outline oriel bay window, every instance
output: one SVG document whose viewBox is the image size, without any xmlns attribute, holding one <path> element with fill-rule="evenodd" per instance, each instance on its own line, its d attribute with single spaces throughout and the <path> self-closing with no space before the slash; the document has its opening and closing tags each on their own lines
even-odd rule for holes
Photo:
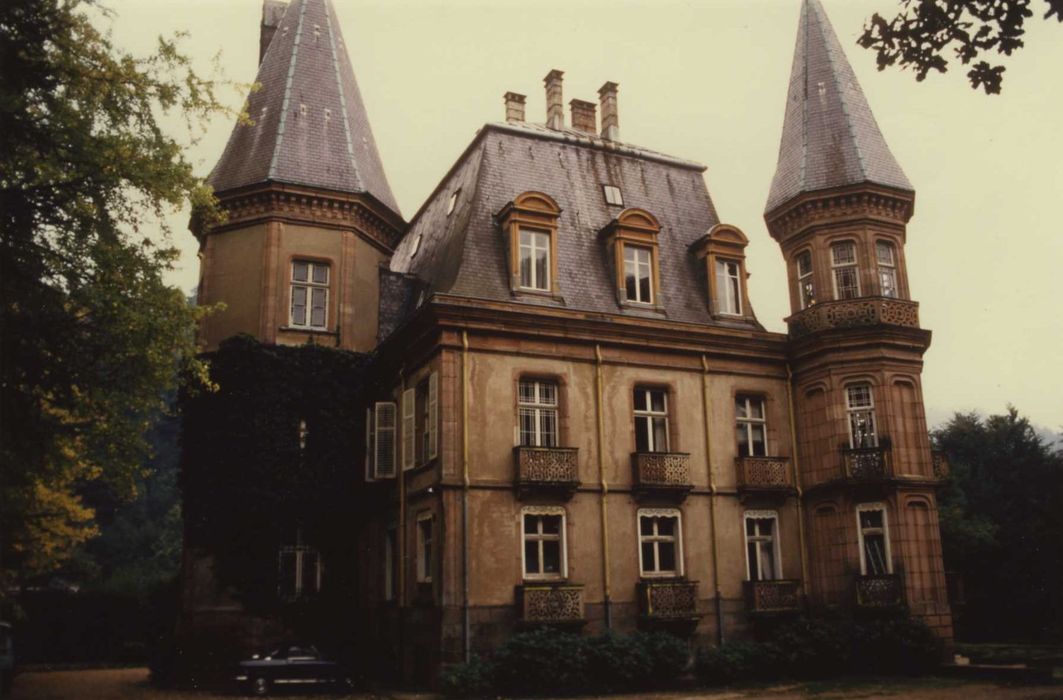
<svg viewBox="0 0 1063 700">
<path fill-rule="evenodd" d="M 807 308 L 815 304 L 816 300 L 815 289 L 813 275 L 813 266 L 812 255 L 810 251 L 805 251 L 797 255 L 796 259 L 800 306 L 801 310 Z"/>
<path fill-rule="evenodd" d="M 521 380 L 518 386 L 519 442 L 520 446 L 537 447 L 558 447 L 558 387 L 556 383 L 542 380 Z"/>
<path fill-rule="evenodd" d="M 893 570 L 890 548 L 886 508 L 885 504 L 879 503 L 859 504 L 856 510 L 860 550 L 860 560 L 861 574 L 867 576 L 892 574 Z"/>
<path fill-rule="evenodd" d="M 842 241 L 831 245 L 831 259 L 835 299 L 842 300 L 860 297 L 859 277 L 856 254 L 856 244 L 851 241 Z"/>
<path fill-rule="evenodd" d="M 868 448 L 877 447 L 879 443 L 876 428 L 876 421 L 872 387 L 866 383 L 846 385 L 847 414 L 850 443 L 850 448 Z"/>
<path fill-rule="evenodd" d="M 634 391 L 634 415 L 636 452 L 669 452 L 668 395 L 666 389 L 637 387 Z"/>
<path fill-rule="evenodd" d="M 522 510 L 523 574 L 524 579 L 561 579 L 567 575 L 565 532 L 565 510 L 559 507 L 527 507 Z"/>
<path fill-rule="evenodd" d="M 735 402 L 737 451 L 739 457 L 762 456 L 767 455 L 766 440 L 766 429 L 765 406 L 764 400 L 760 397 L 745 395 L 737 395 Z"/>
<path fill-rule="evenodd" d="M 323 330 L 327 329 L 327 323 L 330 267 L 327 263 L 298 260 L 293 260 L 291 266 L 289 326 L 296 328 L 305 328 Z"/>
<path fill-rule="evenodd" d="M 541 192 L 525 192 L 504 206 L 496 216 L 509 247 L 510 288 L 515 293 L 558 293 L 558 261 L 557 250 L 558 220 L 561 209 L 551 197 Z"/>
<path fill-rule="evenodd" d="M 644 577 L 673 577 L 682 575 L 682 545 L 680 521 L 680 512 L 675 509 L 639 509 L 638 514 L 640 575 Z"/>
<path fill-rule="evenodd" d="M 773 511 L 748 511 L 744 514 L 747 569 L 747 581 L 766 581 L 781 578 L 781 561 L 778 537 L 778 515 Z"/>
</svg>

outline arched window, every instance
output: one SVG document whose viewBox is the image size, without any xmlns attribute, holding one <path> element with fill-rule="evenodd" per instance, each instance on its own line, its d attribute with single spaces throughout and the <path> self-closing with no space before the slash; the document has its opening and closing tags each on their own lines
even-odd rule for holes
<svg viewBox="0 0 1063 700">
<path fill-rule="evenodd" d="M 877 447 L 878 440 L 873 393 L 871 385 L 867 383 L 859 383 L 846 386 L 846 397 L 850 447 L 855 449 Z"/>
<path fill-rule="evenodd" d="M 856 251 L 856 244 L 851 241 L 842 241 L 831 244 L 831 259 L 835 299 L 842 300 L 860 297 L 860 290 Z"/>
<path fill-rule="evenodd" d="M 884 241 L 876 241 L 876 258 L 881 296 L 895 298 L 899 295 L 897 278 L 895 249 L 892 243 Z"/>
</svg>

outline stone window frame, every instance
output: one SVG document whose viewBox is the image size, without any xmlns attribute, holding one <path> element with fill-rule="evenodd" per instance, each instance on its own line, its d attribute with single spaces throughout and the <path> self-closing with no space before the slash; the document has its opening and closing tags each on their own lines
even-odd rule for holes
<svg viewBox="0 0 1063 700">
<path fill-rule="evenodd" d="M 522 374 L 517 378 L 516 387 L 516 445 L 524 447 L 541 447 L 550 448 L 559 447 L 564 444 L 562 438 L 563 417 L 562 406 L 563 392 L 562 383 L 557 377 L 538 374 Z M 551 409 L 551 405 L 543 403 L 527 403 L 522 401 L 521 387 L 526 384 L 549 385 L 554 386 L 554 402 L 552 406 L 554 417 L 554 444 L 525 444 L 522 438 L 521 421 L 522 411 L 528 408 L 537 411 L 546 411 Z M 538 419 L 536 425 L 538 433 L 540 424 Z"/>
<path fill-rule="evenodd" d="M 861 282 L 861 247 L 857 239 L 850 237 L 844 237 L 830 240 L 827 245 L 828 258 L 831 274 L 831 287 L 834 300 L 841 301 L 860 298 L 863 294 L 863 286 Z M 838 271 L 849 269 L 853 269 L 853 278 L 855 282 L 855 295 L 844 297 L 839 295 L 838 280 Z M 852 246 L 852 262 L 837 262 L 835 256 L 835 249 L 845 245 Z"/>
<path fill-rule="evenodd" d="M 682 578 L 685 573 L 682 526 L 682 511 L 677 508 L 639 508 L 636 513 L 636 534 L 640 577 L 645 579 L 649 578 L 656 579 L 662 578 L 669 579 Z M 673 518 L 676 522 L 674 540 L 676 569 L 662 571 L 658 570 L 654 571 L 647 570 L 643 555 L 644 536 L 642 532 L 642 518 Z M 652 536 L 656 542 L 663 541 L 659 536 Z M 655 547 L 655 553 L 659 549 Z M 659 555 L 654 557 L 659 559 Z"/>
<path fill-rule="evenodd" d="M 283 329 L 307 332 L 329 332 L 331 305 L 331 289 L 334 277 L 332 270 L 334 266 L 332 259 L 310 256 L 294 255 L 289 258 L 288 265 L 288 285 L 287 324 Z M 325 299 L 323 315 L 324 321 L 322 325 L 312 325 L 312 293 L 314 289 L 323 289 L 325 293 Z M 296 288 L 306 290 L 305 316 L 306 322 L 302 324 L 296 324 L 294 317 L 294 305 Z M 295 279 L 295 266 L 300 263 L 308 264 L 307 281 L 299 281 Z M 322 283 L 316 283 L 312 281 L 315 268 L 324 268 L 326 272 L 326 281 Z"/>
<path fill-rule="evenodd" d="M 879 447 L 882 443 L 880 422 L 877 413 L 877 404 L 875 398 L 875 386 L 873 382 L 865 378 L 847 380 L 842 387 L 844 392 L 845 408 L 845 417 L 849 449 L 872 448 Z M 865 413 L 870 416 L 871 424 L 871 444 L 858 445 L 853 429 L 854 416 L 860 413 Z M 869 401 L 867 405 L 853 406 L 851 390 L 866 386 Z"/>
<path fill-rule="evenodd" d="M 634 452 L 638 453 L 638 417 L 657 418 L 663 417 L 665 429 L 665 449 L 649 449 L 648 453 L 667 453 L 675 451 L 675 437 L 672 423 L 673 415 L 670 404 L 672 403 L 672 387 L 656 384 L 636 383 L 632 388 L 630 394 L 632 403 L 631 412 L 633 423 Z M 664 400 L 664 413 L 652 411 L 649 407 L 653 405 L 648 396 L 645 411 L 637 409 L 635 403 L 635 394 L 640 391 L 647 392 L 659 392 L 663 394 Z M 653 435 L 652 427 L 649 434 L 649 442 L 653 442 L 652 435 Z"/>
<path fill-rule="evenodd" d="M 505 205 L 495 216 L 507 243 L 511 294 L 515 296 L 532 295 L 560 297 L 559 276 L 559 220 L 562 210 L 553 198 L 543 192 L 529 191 L 521 194 Z M 549 242 L 548 267 L 548 289 L 531 288 L 522 286 L 520 266 L 520 230 L 532 231 L 548 235 Z"/>
<path fill-rule="evenodd" d="M 627 208 L 601 230 L 599 234 L 612 254 L 616 285 L 615 291 L 618 305 L 622 308 L 643 309 L 658 311 L 663 311 L 661 288 L 659 237 L 662 226 L 652 213 L 640 208 Z M 629 300 L 626 289 L 626 247 L 647 249 L 650 254 L 650 301 Z"/>
<path fill-rule="evenodd" d="M 521 576 L 524 581 L 564 581 L 568 579 L 568 557 L 567 553 L 568 541 L 567 529 L 568 525 L 566 509 L 562 506 L 539 506 L 523 506 L 519 514 L 520 524 Z M 525 516 L 557 516 L 561 518 L 558 532 L 559 552 L 559 573 L 529 573 L 527 568 L 526 549 L 528 534 L 525 527 Z M 540 565 L 543 559 L 540 555 Z M 540 543 L 545 540 L 539 539 Z"/>
<path fill-rule="evenodd" d="M 751 576 L 750 547 L 751 540 L 748 530 L 748 524 L 750 520 L 773 520 L 774 524 L 771 538 L 773 565 L 775 577 L 769 579 L 758 576 L 757 581 L 780 580 L 784 578 L 783 573 L 780 521 L 778 510 L 745 510 L 743 514 L 742 528 L 746 565 L 746 581 L 754 581 Z"/>
<path fill-rule="evenodd" d="M 772 454 L 769 445 L 768 397 L 762 392 L 740 390 L 735 392 L 733 403 L 736 432 L 740 425 L 745 424 L 747 429 L 747 441 L 751 436 L 751 425 L 760 425 L 763 429 L 763 454 L 757 454 L 741 455 L 739 448 L 739 443 L 736 436 L 736 455 L 740 458 L 747 456 L 752 457 L 765 457 Z M 762 418 L 758 419 L 748 416 L 744 418 L 740 417 L 738 411 L 738 404 L 743 398 L 748 406 L 750 401 L 760 402 Z M 752 444 L 751 439 L 748 444 Z"/>
<path fill-rule="evenodd" d="M 888 506 L 884 501 L 859 503 L 855 507 L 856 523 L 858 542 L 860 570 L 862 576 L 875 575 L 892 575 L 894 571 L 889 523 Z M 884 573 L 868 574 L 867 558 L 865 548 L 865 531 L 861 522 L 861 513 L 876 511 L 882 512 L 882 527 L 873 530 L 881 529 L 881 533 L 875 532 L 870 533 L 883 535 L 884 549 L 883 555 L 886 570 Z"/>
<path fill-rule="evenodd" d="M 748 276 L 745 250 L 749 242 L 748 237 L 736 226 L 721 223 L 715 225 L 703 236 L 692 244 L 690 249 L 698 260 L 704 260 L 707 287 L 706 292 L 709 303 L 709 309 L 713 318 L 736 319 L 750 319 L 754 318 L 748 292 Z M 737 311 L 728 310 L 723 307 L 720 297 L 719 267 L 730 263 L 737 265 L 739 287 L 737 299 Z"/>
</svg>

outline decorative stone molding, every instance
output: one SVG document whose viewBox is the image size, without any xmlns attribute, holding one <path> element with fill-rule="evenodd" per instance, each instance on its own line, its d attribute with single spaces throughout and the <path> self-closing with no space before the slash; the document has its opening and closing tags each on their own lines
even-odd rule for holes
<svg viewBox="0 0 1063 700">
<path fill-rule="evenodd" d="M 810 226 L 821 223 L 867 218 L 884 219 L 900 225 L 906 224 L 914 212 L 914 194 L 860 185 L 858 188 L 829 193 L 813 193 L 792 200 L 782 207 L 768 213 L 765 217 L 771 236 L 781 243 Z"/>
<path fill-rule="evenodd" d="M 801 610 L 801 581 L 797 579 L 781 579 L 764 581 L 746 581 L 744 585 L 747 608 L 750 612 L 764 613 L 791 612 Z"/>
<path fill-rule="evenodd" d="M 788 457 L 758 456 L 748 456 L 736 458 L 736 480 L 739 491 L 791 491 L 794 487 Z"/>
<path fill-rule="evenodd" d="M 516 467 L 516 482 L 519 493 L 523 495 L 546 490 L 554 490 L 569 496 L 579 487 L 578 458 L 578 448 L 554 447 L 535 447 L 519 446 L 514 448 L 514 456 Z"/>
<path fill-rule="evenodd" d="M 584 609 L 583 586 L 578 584 L 529 584 L 517 587 L 517 598 L 518 612 L 522 622 L 543 624 L 576 623 L 584 623 Z"/>
<path fill-rule="evenodd" d="M 697 595 L 698 583 L 694 581 L 673 581 L 643 581 L 638 584 L 638 597 L 641 615 L 651 620 L 689 620 L 698 618 L 697 605 Z"/>
<path fill-rule="evenodd" d="M 692 487 L 688 453 L 644 452 L 632 453 L 633 468 L 636 490 L 645 494 L 672 495 L 682 500 Z"/>
<path fill-rule="evenodd" d="M 876 575 L 858 576 L 855 581 L 856 599 L 857 606 L 863 608 L 881 609 L 902 607 L 905 603 L 904 586 L 902 577 L 897 574 Z"/>
<path fill-rule="evenodd" d="M 857 299 L 823 302 L 815 304 L 787 318 L 790 336 L 794 338 L 801 337 L 814 332 L 842 328 L 868 327 L 881 325 L 919 328 L 918 302 L 885 297 L 863 297 Z"/>
</svg>

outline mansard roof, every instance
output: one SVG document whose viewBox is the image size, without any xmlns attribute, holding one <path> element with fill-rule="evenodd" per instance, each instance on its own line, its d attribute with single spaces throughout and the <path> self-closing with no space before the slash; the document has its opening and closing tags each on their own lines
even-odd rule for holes
<svg viewBox="0 0 1063 700">
<path fill-rule="evenodd" d="M 704 267 L 687 248 L 720 221 L 703 180 L 703 165 L 634 146 L 610 141 L 574 129 L 555 129 L 524 122 L 486 124 L 411 222 L 411 226 L 392 259 L 391 270 L 414 275 L 426 285 L 425 294 L 442 293 L 488 300 L 744 328 L 759 327 L 754 321 L 714 321 L 710 312 Z M 558 220 L 558 296 L 514 295 L 510 286 L 506 239 L 495 216 L 520 195 L 527 192 L 545 193 L 561 208 Z M 643 209 L 659 220 L 660 311 L 637 309 L 618 303 L 614 263 L 601 232 L 625 210 Z M 606 183 L 621 188 L 624 206 L 607 205 L 602 190 Z M 447 213 L 453 193 L 458 195 L 452 212 Z"/>
<path fill-rule="evenodd" d="M 348 193 L 367 193 L 399 215 L 398 207 L 387 180 L 331 0 L 291 0 L 261 61 L 256 79 L 261 88 L 249 94 L 247 108 L 254 125 L 236 124 L 224 152 L 207 180 L 219 192 L 271 181 L 307 186 Z"/>
<path fill-rule="evenodd" d="M 800 194 L 862 183 L 872 183 L 911 192 L 913 188 L 886 144 L 866 99 L 819 0 L 803 0 L 790 81 L 778 161 L 766 208 L 768 212 Z"/>
</svg>

